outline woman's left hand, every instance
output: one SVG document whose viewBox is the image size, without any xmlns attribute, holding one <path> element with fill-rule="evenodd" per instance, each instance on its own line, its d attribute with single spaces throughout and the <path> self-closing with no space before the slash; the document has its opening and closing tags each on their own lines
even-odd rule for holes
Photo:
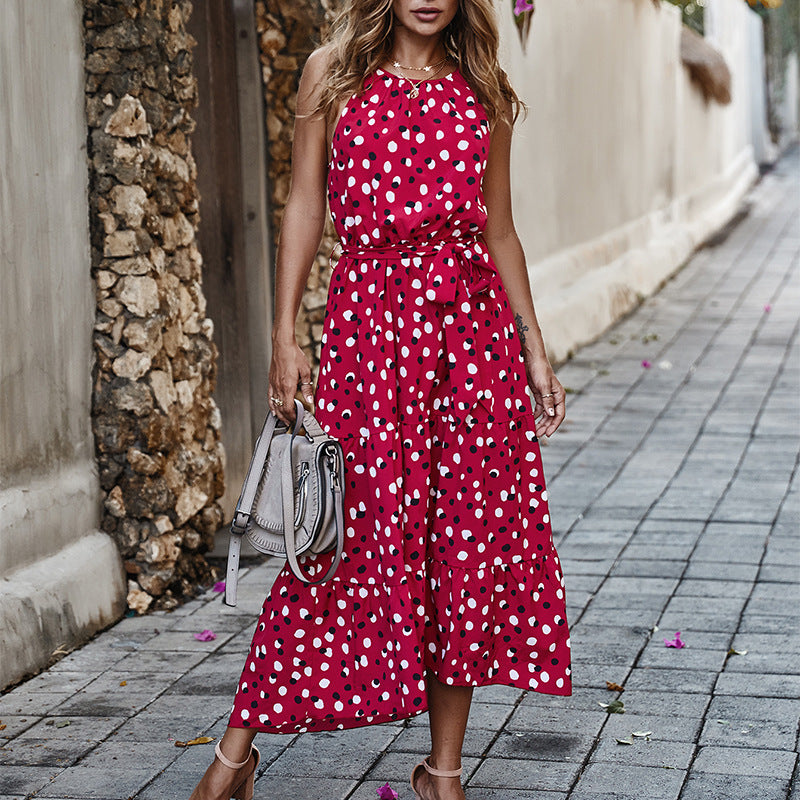
<svg viewBox="0 0 800 800">
<path fill-rule="evenodd" d="M 535 401 L 534 415 L 535 415 L 538 436 L 550 436 L 557 430 L 565 417 L 565 404 L 566 392 L 556 376 L 547 358 L 543 357 L 526 357 L 525 361 L 528 383 Z"/>
</svg>

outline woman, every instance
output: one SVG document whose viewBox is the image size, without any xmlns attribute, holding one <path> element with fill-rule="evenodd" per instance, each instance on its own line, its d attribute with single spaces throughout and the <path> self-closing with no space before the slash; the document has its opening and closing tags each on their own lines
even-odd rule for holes
<svg viewBox="0 0 800 800">
<path fill-rule="evenodd" d="M 462 800 L 461 751 L 474 686 L 503 684 L 565 696 L 571 693 L 569 643 L 559 562 L 553 546 L 536 434 L 550 436 L 565 417 L 565 394 L 547 359 L 533 307 L 523 252 L 512 221 L 509 164 L 512 127 L 521 104 L 497 62 L 498 33 L 491 0 L 350 0 L 332 30 L 331 41 L 310 56 L 301 77 L 293 155 L 292 189 L 283 220 L 277 262 L 276 311 L 269 385 L 270 408 L 285 422 L 291 422 L 294 397 L 299 387 L 325 429 L 342 442 L 345 454 L 346 546 L 336 577 L 318 586 L 303 585 L 285 567 L 266 598 L 218 756 L 191 797 L 195 800 L 250 797 L 259 754 L 251 745 L 256 731 L 287 732 L 339 729 L 397 720 L 429 710 L 432 752 L 412 773 L 412 787 L 422 800 Z M 319 381 L 312 399 L 310 365 L 295 341 L 295 318 L 324 227 L 326 191 L 343 252 L 332 272 L 324 326 Z M 322 575 L 332 556 L 326 554 L 304 564 L 315 575 Z"/>
</svg>

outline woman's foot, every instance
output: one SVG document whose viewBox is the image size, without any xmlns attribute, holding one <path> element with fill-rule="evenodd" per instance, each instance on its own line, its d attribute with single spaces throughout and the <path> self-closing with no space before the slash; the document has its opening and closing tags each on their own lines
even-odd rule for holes
<svg viewBox="0 0 800 800">
<path fill-rule="evenodd" d="M 259 760 L 259 754 L 257 749 L 253 747 L 249 756 L 244 762 L 239 763 L 233 762 L 225 757 L 218 745 L 215 751 L 217 756 L 208 769 L 188 800 L 229 800 L 234 796 L 243 800 L 251 800 L 253 779 Z"/>
<path fill-rule="evenodd" d="M 412 777 L 412 787 L 422 800 L 465 800 L 465 795 L 461 783 L 460 776 L 461 770 L 446 771 L 433 769 L 427 759 L 415 767 Z M 449 775 L 435 774 L 449 771 Z"/>
</svg>

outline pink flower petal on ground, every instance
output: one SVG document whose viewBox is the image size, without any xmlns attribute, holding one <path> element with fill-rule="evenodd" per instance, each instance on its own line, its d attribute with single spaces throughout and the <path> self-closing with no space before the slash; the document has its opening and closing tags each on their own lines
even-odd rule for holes
<svg viewBox="0 0 800 800">
<path fill-rule="evenodd" d="M 765 304 L 763 308 L 764 311 L 768 313 L 772 310 L 772 308 L 771 304 Z"/>
<path fill-rule="evenodd" d="M 215 583 L 212 590 L 217 593 L 224 592 L 226 587 L 226 581 L 220 581 Z"/>
<path fill-rule="evenodd" d="M 641 366 L 646 369 L 648 369 L 653 365 L 648 360 L 644 360 L 641 362 Z"/>
<path fill-rule="evenodd" d="M 391 788 L 388 782 L 383 786 L 376 790 L 379 800 L 398 800 L 399 794 Z"/>
<path fill-rule="evenodd" d="M 532 0 L 516 0 L 514 12 L 516 16 L 520 16 L 525 12 L 534 10 L 534 6 Z"/>
<path fill-rule="evenodd" d="M 664 639 L 665 647 L 670 647 L 679 649 L 685 647 L 685 643 L 681 640 L 680 635 L 680 631 L 675 633 L 675 638 L 671 640 L 667 639 Z"/>
<path fill-rule="evenodd" d="M 199 641 L 204 642 L 215 640 L 217 637 L 215 633 L 210 630 L 206 629 L 199 633 L 195 633 L 194 638 Z"/>
</svg>

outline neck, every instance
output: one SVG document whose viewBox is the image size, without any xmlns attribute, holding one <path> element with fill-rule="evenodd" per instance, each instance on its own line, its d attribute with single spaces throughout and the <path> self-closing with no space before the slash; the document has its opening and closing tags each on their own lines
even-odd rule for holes
<svg viewBox="0 0 800 800">
<path fill-rule="evenodd" d="M 432 64 L 442 60 L 447 55 L 440 36 L 430 37 L 420 36 L 397 25 L 394 32 L 394 41 L 391 53 L 391 58 L 401 63 L 419 67 Z"/>
</svg>

